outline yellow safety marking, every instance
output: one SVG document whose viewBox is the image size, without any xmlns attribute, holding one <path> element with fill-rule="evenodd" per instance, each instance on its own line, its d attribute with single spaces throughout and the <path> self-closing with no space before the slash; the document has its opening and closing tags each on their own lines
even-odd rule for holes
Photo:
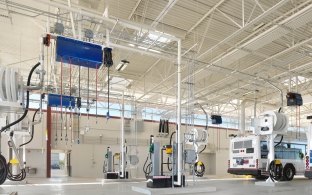
<svg viewBox="0 0 312 195">
<path fill-rule="evenodd" d="M 275 164 L 280 165 L 278 164 L 282 164 L 280 160 L 275 160 Z"/>
<path fill-rule="evenodd" d="M 10 160 L 10 164 L 16 165 L 14 164 L 19 164 L 19 161 L 15 158 Z"/>
</svg>

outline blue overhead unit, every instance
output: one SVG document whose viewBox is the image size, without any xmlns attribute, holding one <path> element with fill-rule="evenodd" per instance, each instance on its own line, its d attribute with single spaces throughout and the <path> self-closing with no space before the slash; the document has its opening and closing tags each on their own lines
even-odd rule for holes
<svg viewBox="0 0 312 195">
<path fill-rule="evenodd" d="M 82 66 L 95 69 L 98 68 L 102 65 L 103 59 L 103 53 L 102 46 L 97 44 L 82 41 L 64 37 L 60 36 L 59 35 L 56 39 L 56 61 L 75 65 L 80 66 Z"/>
<path fill-rule="evenodd" d="M 63 107 L 70 108 L 68 107 L 74 108 L 75 106 L 75 97 L 71 96 L 61 95 L 63 96 L 56 94 L 48 94 L 48 106 L 51 107 Z"/>
</svg>

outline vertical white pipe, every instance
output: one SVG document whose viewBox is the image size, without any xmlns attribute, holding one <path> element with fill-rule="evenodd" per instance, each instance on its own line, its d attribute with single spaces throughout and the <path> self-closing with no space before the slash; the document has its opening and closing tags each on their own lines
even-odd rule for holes
<svg viewBox="0 0 312 195">
<path fill-rule="evenodd" d="M 269 149 L 267 160 L 267 164 L 266 169 L 267 172 L 269 168 L 269 164 L 275 159 L 274 156 L 275 156 L 274 153 L 275 155 L 274 144 L 274 140 L 277 135 L 275 134 L 271 134 L 269 135 L 268 136 L 267 141 Z"/>
<path fill-rule="evenodd" d="M 71 24 L 72 29 L 73 37 L 76 38 L 75 26 L 74 23 L 73 14 L 74 13 L 70 12 L 70 16 Z M 71 7 L 71 0 L 68 0 L 68 6 Z"/>
<path fill-rule="evenodd" d="M 82 38 L 82 26 L 81 22 L 82 18 L 81 9 L 79 9 L 79 13 L 78 18 L 79 18 L 78 23 L 78 39 L 81 40 Z"/>
<path fill-rule="evenodd" d="M 23 149 L 22 147 L 23 151 L 23 166 L 25 169 L 26 163 L 26 145 L 23 145 Z M 23 136 L 23 143 L 27 142 L 25 140 L 25 136 Z"/>
<path fill-rule="evenodd" d="M 178 147 L 177 156 L 178 154 L 177 163 L 178 167 L 177 174 L 177 182 L 174 184 L 179 185 L 183 184 L 182 183 L 181 181 L 182 171 L 182 155 L 181 136 L 181 40 L 178 40 L 178 54 L 177 59 L 178 65 L 177 69 L 178 79 L 177 104 L 177 127 L 178 125 L 177 134 L 177 143 Z"/>
<path fill-rule="evenodd" d="M 240 132 L 239 130 L 240 135 L 244 135 L 245 133 L 245 108 L 246 102 L 244 99 L 241 103 L 240 110 L 241 111 L 240 118 Z"/>
<path fill-rule="evenodd" d="M 120 143 L 121 159 L 120 168 L 121 168 L 120 172 L 120 177 L 124 177 L 124 157 L 125 159 L 124 152 L 124 91 L 122 94 L 122 108 L 121 125 L 121 136 Z"/>
<path fill-rule="evenodd" d="M 254 120 L 256 118 L 256 114 L 257 104 L 257 98 L 255 98 L 254 103 Z"/>
</svg>

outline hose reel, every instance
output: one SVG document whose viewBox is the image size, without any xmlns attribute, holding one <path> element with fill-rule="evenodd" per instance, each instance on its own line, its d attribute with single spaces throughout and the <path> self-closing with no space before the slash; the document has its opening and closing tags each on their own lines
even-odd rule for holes
<svg viewBox="0 0 312 195">
<path fill-rule="evenodd" d="M 22 84 L 22 77 L 18 72 L 17 70 L 10 68 L 6 68 L 2 67 L 4 68 L 0 68 L 0 99 L 1 97 L 2 101 L 13 102 L 22 102 L 23 89 Z"/>
<path fill-rule="evenodd" d="M 259 117 L 257 123 L 258 123 L 257 128 L 257 134 L 263 135 L 282 134 L 286 134 L 288 129 L 288 118 L 285 114 L 273 111 L 269 111 L 262 113 Z"/>
</svg>

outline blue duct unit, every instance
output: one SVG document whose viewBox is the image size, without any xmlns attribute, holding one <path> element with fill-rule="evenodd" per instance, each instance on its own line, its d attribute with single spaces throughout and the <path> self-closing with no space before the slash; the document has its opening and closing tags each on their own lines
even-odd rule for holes
<svg viewBox="0 0 312 195">
<path fill-rule="evenodd" d="M 74 108 L 75 106 L 75 97 L 71 96 L 61 95 L 63 96 L 56 94 L 48 94 L 48 106 L 51 107 L 66 107 L 66 108 L 70 107 Z"/>
<path fill-rule="evenodd" d="M 56 41 L 56 61 L 75 65 L 80 66 L 97 69 L 98 67 L 99 69 L 103 62 L 103 53 L 102 46 L 97 44 L 82 41 L 64 37 L 60 36 L 57 36 Z"/>
</svg>

